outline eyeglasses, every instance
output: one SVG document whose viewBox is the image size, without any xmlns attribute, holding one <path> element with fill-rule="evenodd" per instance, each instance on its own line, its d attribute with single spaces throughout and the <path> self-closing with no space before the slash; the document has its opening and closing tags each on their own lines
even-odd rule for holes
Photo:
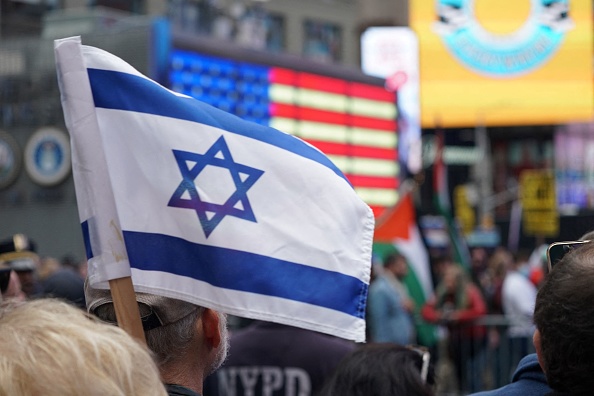
<svg viewBox="0 0 594 396">
<path fill-rule="evenodd" d="M 409 345 L 407 348 L 418 353 L 421 357 L 422 362 L 421 371 L 420 375 L 424 383 L 427 383 L 427 378 L 429 369 L 429 365 L 431 356 L 427 348 L 421 346 L 417 346 Z"/>
<path fill-rule="evenodd" d="M 569 241 L 557 242 L 553 243 L 548 247 L 547 252 L 548 270 L 551 271 L 554 265 L 558 263 L 567 253 L 575 248 L 587 243 L 592 242 L 589 240 L 585 240 L 583 241 Z"/>
</svg>

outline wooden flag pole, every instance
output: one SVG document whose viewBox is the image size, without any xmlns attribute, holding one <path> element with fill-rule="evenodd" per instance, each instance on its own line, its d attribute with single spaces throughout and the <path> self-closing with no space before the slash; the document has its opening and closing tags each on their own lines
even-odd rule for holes
<svg viewBox="0 0 594 396">
<path fill-rule="evenodd" d="M 109 283 L 116 315 L 118 326 L 126 331 L 130 335 L 146 345 L 146 340 L 142 324 L 139 310 L 132 282 L 131 277 L 125 277 L 111 280 L 110 279 Z"/>
</svg>

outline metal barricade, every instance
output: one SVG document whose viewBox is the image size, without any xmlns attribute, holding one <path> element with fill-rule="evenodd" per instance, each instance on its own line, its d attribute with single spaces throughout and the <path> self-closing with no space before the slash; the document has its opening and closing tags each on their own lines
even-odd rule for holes
<svg viewBox="0 0 594 396">
<path fill-rule="evenodd" d="M 508 331 L 510 323 L 504 315 L 487 315 L 476 321 L 463 324 L 451 331 L 444 327 L 440 328 L 440 339 L 436 351 L 437 393 L 442 396 L 466 395 L 470 393 L 498 388 L 511 382 L 512 375 L 521 359 L 526 355 L 534 352 L 531 335 L 523 337 L 510 337 Z"/>
</svg>

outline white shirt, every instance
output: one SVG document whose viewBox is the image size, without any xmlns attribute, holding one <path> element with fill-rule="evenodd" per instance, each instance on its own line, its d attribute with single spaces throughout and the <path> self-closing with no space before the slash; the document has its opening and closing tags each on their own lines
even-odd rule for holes
<svg viewBox="0 0 594 396">
<path fill-rule="evenodd" d="M 506 317 L 510 322 L 507 334 L 511 337 L 527 337 L 532 336 L 534 329 L 533 321 L 532 320 L 537 290 L 533 283 L 518 271 L 509 271 L 505 277 L 502 288 L 502 304 L 504 313 Z"/>
</svg>

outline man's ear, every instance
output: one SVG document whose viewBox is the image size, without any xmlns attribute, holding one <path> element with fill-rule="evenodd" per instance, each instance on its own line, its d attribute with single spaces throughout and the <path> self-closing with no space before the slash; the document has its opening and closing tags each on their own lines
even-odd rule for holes
<svg viewBox="0 0 594 396">
<path fill-rule="evenodd" d="M 538 329 L 534 331 L 533 340 L 533 345 L 534 345 L 538 360 L 540 366 L 543 372 L 545 372 L 545 366 L 543 363 L 542 349 L 541 342 L 541 335 Z"/>
<path fill-rule="evenodd" d="M 220 329 L 220 322 L 219 315 L 214 311 L 205 307 L 201 320 L 203 333 L 208 346 L 212 348 L 217 348 L 220 344 L 222 340 Z"/>
</svg>

